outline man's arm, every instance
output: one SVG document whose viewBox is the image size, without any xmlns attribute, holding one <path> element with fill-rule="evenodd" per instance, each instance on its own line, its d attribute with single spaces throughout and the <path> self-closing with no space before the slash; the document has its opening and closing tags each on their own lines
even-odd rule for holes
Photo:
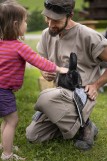
<svg viewBox="0 0 107 161">
<path fill-rule="evenodd" d="M 95 100 L 98 94 L 98 89 L 103 86 L 103 85 L 107 83 L 107 68 L 104 73 L 100 76 L 98 80 L 97 79 L 94 83 L 87 85 L 86 84 L 85 91 L 90 99 L 93 100 Z M 107 62 L 107 46 L 101 54 L 100 54 L 99 58 L 103 61 Z"/>
<path fill-rule="evenodd" d="M 41 72 L 42 76 L 48 81 L 52 81 L 55 80 L 56 76 L 56 73 L 50 73 L 42 71 Z"/>
</svg>

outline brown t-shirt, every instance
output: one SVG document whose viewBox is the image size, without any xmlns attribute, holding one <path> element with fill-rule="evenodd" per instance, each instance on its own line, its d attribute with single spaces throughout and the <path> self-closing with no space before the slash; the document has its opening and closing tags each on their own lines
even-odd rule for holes
<svg viewBox="0 0 107 161">
<path fill-rule="evenodd" d="M 82 85 L 84 86 L 90 83 L 95 81 L 100 75 L 100 70 L 99 65 L 101 61 L 98 57 L 102 52 L 104 49 L 106 45 L 107 48 L 107 41 L 104 37 L 104 36 L 92 29 L 78 23 L 75 26 L 68 30 L 64 31 L 63 36 L 64 37 L 59 37 L 59 35 L 58 35 L 55 37 L 50 36 L 48 30 L 48 28 L 43 31 L 41 40 L 40 41 L 37 46 L 37 49 L 40 54 L 41 55 L 54 62 L 59 66 L 68 66 L 70 53 L 72 52 L 76 53 L 77 57 L 78 65 L 78 70 L 82 78 Z"/>
</svg>

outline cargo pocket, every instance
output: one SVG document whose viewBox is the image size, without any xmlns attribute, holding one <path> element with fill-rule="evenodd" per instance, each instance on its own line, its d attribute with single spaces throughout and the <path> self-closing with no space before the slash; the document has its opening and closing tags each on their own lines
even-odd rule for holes
<svg viewBox="0 0 107 161">
<path fill-rule="evenodd" d="M 41 94 L 37 101 L 36 105 L 36 109 L 42 112 L 54 123 L 58 122 L 64 115 L 66 115 L 71 107 L 72 102 L 74 104 L 72 100 L 72 91 L 59 87 L 57 88 L 51 88 L 49 91 L 49 89 L 41 93 Z"/>
</svg>

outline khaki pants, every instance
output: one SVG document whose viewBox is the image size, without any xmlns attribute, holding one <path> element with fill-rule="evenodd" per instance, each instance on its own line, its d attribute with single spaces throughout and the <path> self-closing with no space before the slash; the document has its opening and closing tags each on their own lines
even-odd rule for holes
<svg viewBox="0 0 107 161">
<path fill-rule="evenodd" d="M 73 97 L 73 92 L 67 89 L 66 89 L 59 87 L 57 88 L 55 88 L 47 89 L 41 92 L 39 97 L 37 101 L 35 106 L 35 110 L 41 111 L 43 113 L 39 119 L 37 120 L 39 121 L 32 121 L 30 125 L 26 128 L 26 136 L 29 141 L 41 142 L 52 139 L 59 136 L 63 136 L 64 139 L 69 139 L 73 138 L 79 129 L 80 127 L 80 123 L 76 108 L 74 104 Z M 92 101 L 88 99 L 86 104 L 83 110 L 83 114 L 84 120 L 85 122 L 89 117 L 93 107 L 95 105 L 95 101 Z"/>
</svg>

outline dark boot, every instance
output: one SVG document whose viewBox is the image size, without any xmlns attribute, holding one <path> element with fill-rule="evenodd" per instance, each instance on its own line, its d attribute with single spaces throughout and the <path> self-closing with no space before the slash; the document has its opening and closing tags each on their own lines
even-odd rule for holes
<svg viewBox="0 0 107 161">
<path fill-rule="evenodd" d="M 94 143 L 94 139 L 97 134 L 98 134 L 98 130 L 94 123 L 89 120 L 88 120 L 84 127 L 82 128 L 80 128 L 79 132 L 79 136 L 76 141 L 74 145 L 75 145 L 75 147 L 81 150 L 87 150 L 91 149 Z"/>
</svg>

